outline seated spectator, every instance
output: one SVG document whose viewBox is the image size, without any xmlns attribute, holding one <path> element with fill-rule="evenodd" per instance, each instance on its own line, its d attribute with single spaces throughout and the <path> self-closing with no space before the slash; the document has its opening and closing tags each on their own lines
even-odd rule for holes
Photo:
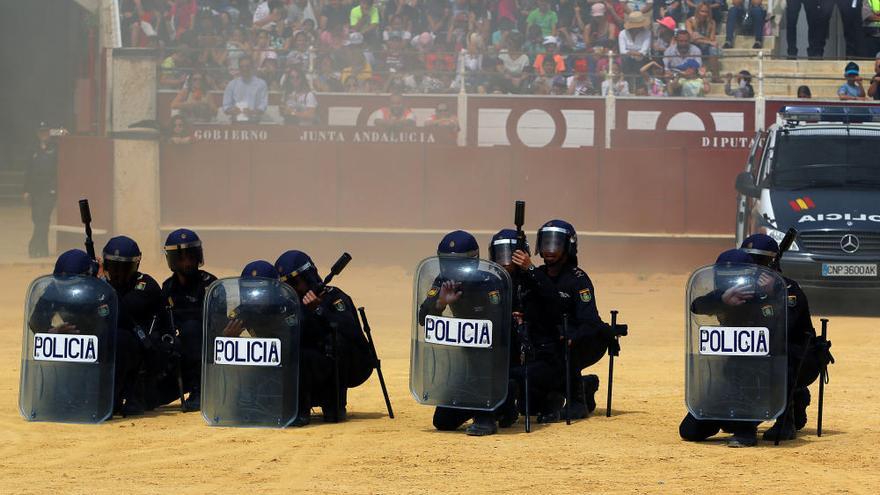
<svg viewBox="0 0 880 495">
<path fill-rule="evenodd" d="M 295 66 L 308 70 L 310 55 L 306 31 L 301 30 L 294 33 L 285 49 L 287 50 L 286 63 L 287 68 Z"/>
<path fill-rule="evenodd" d="M 762 6 L 763 0 L 731 0 L 731 5 L 728 12 L 726 31 L 726 39 L 723 48 L 728 49 L 732 48 L 735 40 L 737 26 L 739 26 L 742 34 L 753 34 L 755 39 L 752 49 L 758 49 L 762 48 L 763 44 L 764 20 L 765 22 L 766 12 Z M 749 2 L 747 7 L 742 4 Z"/>
<path fill-rule="evenodd" d="M 197 72 L 191 74 L 171 103 L 171 109 L 176 110 L 189 121 L 194 122 L 209 122 L 215 118 L 217 109 L 211 100 L 205 85 L 205 73 Z"/>
<path fill-rule="evenodd" d="M 195 58 L 191 47 L 185 43 L 180 43 L 177 48 L 170 56 L 166 57 L 160 65 L 160 70 L 159 83 L 162 88 L 175 88 L 179 87 L 185 82 L 190 70 L 193 68 Z"/>
<path fill-rule="evenodd" d="M 557 52 L 558 46 L 558 39 L 553 36 L 546 36 L 543 42 L 545 53 L 539 53 L 535 58 L 534 67 L 537 72 L 542 75 L 549 75 L 544 73 L 545 61 L 552 61 L 554 64 L 554 69 L 553 74 L 562 73 L 566 70 L 564 57 Z"/>
<path fill-rule="evenodd" d="M 606 8 L 606 17 L 609 22 L 613 24 L 619 29 L 626 29 L 625 26 L 626 20 L 629 14 L 632 13 L 628 6 L 620 0 L 602 0 Z M 650 24 L 650 19 L 648 21 Z"/>
<path fill-rule="evenodd" d="M 328 55 L 321 55 L 316 62 L 317 72 L 312 81 L 312 85 L 317 92 L 340 92 L 344 90 L 341 82 L 339 73 L 334 70 L 332 58 Z"/>
<path fill-rule="evenodd" d="M 544 37 L 556 36 L 558 19 L 556 12 L 550 9 L 549 0 L 538 0 L 537 7 L 528 14 L 526 21 L 526 25 L 530 27 L 534 25 L 539 26 Z"/>
<path fill-rule="evenodd" d="M 846 81 L 838 90 L 837 94 L 840 100 L 862 100 L 866 99 L 866 93 L 863 87 L 859 67 L 855 62 L 850 62 L 846 65 L 844 74 Z"/>
<path fill-rule="evenodd" d="M 436 36 L 446 36 L 451 19 L 450 1 L 446 0 L 426 0 L 425 5 L 425 9 L 427 20 L 427 31 Z"/>
<path fill-rule="evenodd" d="M 560 45 L 566 49 L 574 49 L 578 43 L 583 43 L 580 15 L 580 6 L 576 5 L 575 0 L 559 0 L 555 7 L 558 19 L 557 26 L 557 35 L 560 40 Z"/>
<path fill-rule="evenodd" d="M 286 12 L 282 0 L 265 0 L 258 3 L 253 13 L 252 22 L 253 29 L 262 29 L 269 30 L 273 29 L 276 23 L 283 23 L 286 16 Z"/>
<path fill-rule="evenodd" d="M 619 43 L 619 30 L 616 24 L 608 21 L 606 14 L 606 6 L 602 3 L 594 3 L 591 7 L 589 24 L 584 28 L 584 35 L 585 43 L 590 47 L 602 47 L 603 49 L 613 44 Z"/>
<path fill-rule="evenodd" d="M 871 83 L 867 92 L 868 96 L 874 100 L 880 100 L 880 52 L 875 53 L 875 60 L 874 67 L 875 73 L 871 80 Z"/>
<path fill-rule="evenodd" d="M 179 114 L 171 117 L 170 129 L 168 137 L 168 141 L 173 144 L 191 144 L 194 140 L 193 134 L 187 119 L 182 115 Z"/>
<path fill-rule="evenodd" d="M 322 32 L 320 36 L 321 49 L 324 51 L 333 51 L 342 48 L 349 39 L 349 34 L 347 34 L 347 25 L 337 24 L 333 24 L 330 28 Z"/>
<path fill-rule="evenodd" d="M 282 84 L 283 98 L 279 110 L 286 124 L 304 126 L 318 124 L 317 111 L 318 101 L 308 82 L 304 70 L 298 67 L 291 67 L 287 72 Z"/>
<path fill-rule="evenodd" d="M 239 59 L 239 66 L 240 76 L 230 81 L 225 88 L 222 107 L 225 114 L 230 116 L 232 123 L 258 123 L 268 107 L 268 88 L 266 82 L 254 75 L 253 61 L 247 57 Z"/>
<path fill-rule="evenodd" d="M 725 94 L 737 98 L 753 98 L 755 94 L 754 89 L 751 84 L 751 76 L 750 72 L 746 70 L 741 70 L 736 77 L 736 86 L 734 89 L 731 84 L 733 75 L 729 73 L 726 75 L 725 90 Z"/>
<path fill-rule="evenodd" d="M 498 1 L 493 12 L 494 17 L 500 22 L 503 18 L 507 20 L 514 26 L 516 26 L 518 22 L 519 12 L 520 7 L 517 3 L 517 0 L 498 0 Z"/>
<path fill-rule="evenodd" d="M 459 75 L 464 71 L 464 81 L 458 80 L 456 84 L 458 88 L 463 82 L 468 91 L 475 91 L 483 82 L 482 74 L 484 45 L 482 38 L 478 33 L 471 33 L 468 40 L 467 50 L 459 59 L 459 64 L 456 70 Z"/>
<path fill-rule="evenodd" d="M 253 52 L 253 56 L 256 68 L 262 67 L 264 61 L 268 58 L 272 58 L 277 59 L 277 52 L 270 47 L 270 39 L 268 31 L 264 30 L 260 30 L 257 34 L 257 40 Z"/>
<path fill-rule="evenodd" d="M 471 34 L 470 25 L 467 13 L 462 12 L 452 17 L 452 22 L 446 35 L 446 43 L 453 48 L 456 53 L 467 46 L 467 39 L 470 32 Z"/>
<path fill-rule="evenodd" d="M 584 96 L 596 93 L 589 75 L 589 65 L 587 59 L 583 58 L 574 61 L 572 69 L 575 75 L 570 76 L 567 81 L 567 94 L 571 95 Z"/>
<path fill-rule="evenodd" d="M 667 16 L 655 22 L 655 30 L 652 48 L 653 52 L 657 54 L 663 54 L 673 42 L 677 25 L 675 20 L 671 16 Z"/>
<path fill-rule="evenodd" d="M 194 28 L 195 24 L 196 14 L 198 10 L 198 6 L 196 0 L 174 0 L 167 14 L 174 27 L 173 39 L 179 39 L 180 35 Z"/>
<path fill-rule="evenodd" d="M 514 93 L 518 93 L 521 87 L 523 80 L 528 76 L 523 72 L 530 64 L 530 60 L 528 56 L 522 49 L 523 36 L 517 32 L 511 35 L 509 39 L 509 49 L 504 50 L 500 53 L 498 58 L 503 65 L 503 75 L 507 80 Z"/>
<path fill-rule="evenodd" d="M 644 88 L 644 95 L 652 97 L 661 97 L 668 96 L 667 88 L 667 84 L 665 80 L 665 70 L 662 65 L 655 61 L 650 61 L 639 70 L 642 75 L 642 83 L 639 87 Z"/>
<path fill-rule="evenodd" d="M 553 80 L 557 74 L 557 67 L 555 62 L 550 58 L 543 59 L 543 65 L 540 69 L 534 68 L 536 76 L 531 84 L 532 88 L 531 93 L 539 95 L 543 95 L 550 94 L 553 86 Z"/>
<path fill-rule="evenodd" d="M 710 7 L 708 3 L 701 3 L 697 5 L 695 15 L 687 20 L 686 25 L 692 44 L 698 47 L 705 58 L 705 66 L 711 71 L 714 82 L 720 82 L 720 67 L 718 59 L 720 52 L 717 46 L 716 37 L 716 25 L 711 16 Z"/>
<path fill-rule="evenodd" d="M 131 24 L 129 25 L 130 41 L 130 46 L 143 48 L 158 46 L 158 33 L 164 29 L 163 22 L 163 18 L 159 10 L 159 4 L 161 3 L 156 0 L 134 0 L 134 11 L 125 16 Z"/>
<path fill-rule="evenodd" d="M 498 51 L 509 48 L 510 44 L 509 38 L 514 33 L 518 33 L 513 22 L 506 18 L 501 18 L 498 23 L 498 30 L 493 33 L 491 39 L 491 45 Z"/>
<path fill-rule="evenodd" d="M 270 91 L 275 91 L 279 90 L 280 79 L 282 73 L 278 59 L 274 52 L 270 52 L 271 55 L 265 59 L 257 71 L 257 76 L 264 81 L 265 81 Z"/>
<path fill-rule="evenodd" d="M 685 0 L 646 0 L 645 8 L 651 12 L 652 20 L 657 21 L 669 16 L 678 24 L 683 23 L 687 17 L 687 9 L 685 4 Z"/>
<path fill-rule="evenodd" d="M 239 27 L 232 30 L 230 37 L 226 44 L 226 66 L 229 74 L 232 78 L 239 76 L 238 67 L 238 63 L 240 59 L 251 55 L 251 48 L 248 42 L 243 28 Z"/>
<path fill-rule="evenodd" d="M 326 0 L 319 16 L 318 23 L 318 28 L 322 34 L 326 31 L 331 31 L 340 26 L 346 29 L 350 22 L 350 8 L 342 4 L 341 0 Z"/>
<path fill-rule="evenodd" d="M 389 105 L 380 109 L 381 117 L 374 120 L 374 125 L 378 127 L 393 130 L 397 130 L 414 127 L 417 125 L 411 109 L 407 108 L 404 104 L 403 96 L 399 93 L 392 93 L 389 100 Z"/>
<path fill-rule="evenodd" d="M 863 36 L 862 45 L 862 55 L 866 57 L 873 57 L 877 54 L 880 54 L 880 4 L 875 0 L 863 0 L 861 15 L 862 21 L 862 32 Z"/>
<path fill-rule="evenodd" d="M 603 79 L 601 86 L 601 96 L 607 96 L 610 92 L 615 96 L 630 96 L 630 87 L 628 81 L 625 80 L 623 76 L 624 75 L 619 64 L 616 61 L 612 66 L 612 79 Z"/>
<path fill-rule="evenodd" d="M 544 38 L 542 35 L 542 31 L 540 27 L 536 25 L 532 25 L 527 29 L 526 36 L 526 40 L 523 46 L 524 51 L 530 56 L 530 59 L 534 60 L 537 55 L 545 52 L 543 44 Z"/>
<path fill-rule="evenodd" d="M 449 129 L 455 132 L 458 132 L 460 128 L 457 116 L 451 113 L 446 102 L 441 102 L 436 107 L 435 112 L 425 124 L 425 127 L 430 128 L 434 128 Z"/>
<path fill-rule="evenodd" d="M 355 31 L 349 34 L 349 39 L 345 42 L 345 47 L 341 54 L 343 68 L 340 74 L 340 81 L 345 88 L 355 87 L 361 82 L 369 80 L 373 77 L 372 66 L 366 58 L 363 51 L 364 36 L 360 33 Z"/>
<path fill-rule="evenodd" d="M 800 99 L 811 99 L 812 97 L 811 91 L 809 87 L 810 86 L 802 85 L 798 87 L 797 92 L 797 98 Z"/>
<path fill-rule="evenodd" d="M 664 67 L 668 70 L 679 66 L 688 60 L 696 62 L 698 67 L 702 65 L 701 50 L 690 43 L 690 33 L 686 30 L 681 30 L 677 31 L 674 43 L 664 52 Z"/>
<path fill-rule="evenodd" d="M 722 21 L 723 17 L 723 13 L 727 10 L 727 0 L 696 0 L 696 5 L 698 6 L 704 3 L 708 5 L 710 10 L 710 14 L 711 18 L 715 21 L 716 26 L 720 25 Z"/>
<path fill-rule="evenodd" d="M 380 37 L 379 32 L 379 26 L 380 20 L 379 9 L 374 4 L 374 0 L 360 0 L 359 4 L 351 10 L 349 27 L 351 31 L 359 33 L 362 35 L 366 43 L 372 46 L 378 46 Z"/>
<path fill-rule="evenodd" d="M 305 22 L 310 20 L 314 25 L 317 24 L 317 18 L 315 10 L 309 0 L 295 0 L 289 4 L 287 11 L 287 16 L 285 24 L 294 30 L 303 30 Z"/>
<path fill-rule="evenodd" d="M 392 37 L 396 37 L 405 43 L 409 43 L 412 38 L 412 34 L 406 30 L 403 24 L 403 18 L 399 15 L 393 15 L 391 18 L 389 23 L 383 33 L 383 41 L 387 43 Z"/>
<path fill-rule="evenodd" d="M 711 88 L 708 81 L 699 77 L 698 73 L 700 66 L 696 60 L 688 59 L 675 68 L 678 73 L 675 78 L 670 84 L 670 89 L 676 96 L 689 97 L 702 97 L 709 93 Z"/>
<path fill-rule="evenodd" d="M 404 52 L 404 40 L 402 39 L 400 31 L 395 31 L 390 34 L 390 38 L 386 42 L 386 50 L 377 56 L 378 59 L 377 64 L 382 72 L 393 74 L 398 74 L 404 72 L 407 68 L 407 58 Z"/>
<path fill-rule="evenodd" d="M 649 28 L 650 22 L 648 18 L 640 12 L 632 12 L 627 17 L 624 30 L 619 34 L 619 52 L 621 56 L 623 73 L 627 76 L 633 76 L 639 73 L 639 69 L 644 65 L 649 55 L 650 51 L 651 34 Z"/>
</svg>

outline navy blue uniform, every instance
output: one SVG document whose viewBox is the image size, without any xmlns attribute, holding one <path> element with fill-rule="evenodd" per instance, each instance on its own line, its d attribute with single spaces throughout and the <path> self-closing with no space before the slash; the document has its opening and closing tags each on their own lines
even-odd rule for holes
<svg viewBox="0 0 880 495">
<path fill-rule="evenodd" d="M 144 382 L 146 378 L 140 374 L 146 374 L 145 366 L 150 346 L 148 334 L 154 317 L 158 317 L 161 307 L 161 290 L 157 282 L 149 275 L 137 272 L 129 286 L 123 290 L 117 290 L 119 308 L 116 363 L 115 400 L 117 407 L 121 406 L 122 400 L 140 402 L 144 399 Z"/>
<path fill-rule="evenodd" d="M 30 199 L 33 227 L 33 234 L 29 244 L 29 255 L 33 257 L 49 256 L 48 233 L 51 214 L 55 206 L 57 197 L 57 170 L 58 158 L 57 147 L 53 142 L 48 142 L 39 146 L 32 156 L 31 165 L 27 170 L 25 178 L 24 191 L 29 194 Z"/>
<path fill-rule="evenodd" d="M 172 335 L 176 333 L 180 341 L 181 351 L 181 372 L 185 392 L 191 392 L 200 386 L 202 341 L 203 309 L 207 287 L 217 279 L 213 274 L 199 270 L 190 283 L 184 285 L 176 273 L 163 282 L 161 294 L 162 303 L 170 310 L 173 317 Z M 176 384 L 173 385 L 171 398 L 176 398 L 177 391 Z"/>
</svg>

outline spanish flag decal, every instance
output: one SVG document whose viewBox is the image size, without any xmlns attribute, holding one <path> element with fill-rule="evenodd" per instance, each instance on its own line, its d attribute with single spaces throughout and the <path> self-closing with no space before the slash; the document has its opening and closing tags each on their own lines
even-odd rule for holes
<svg viewBox="0 0 880 495">
<path fill-rule="evenodd" d="M 797 198 L 788 202 L 794 211 L 803 211 L 815 208 L 815 204 L 810 197 L 805 197 L 801 198 Z"/>
</svg>

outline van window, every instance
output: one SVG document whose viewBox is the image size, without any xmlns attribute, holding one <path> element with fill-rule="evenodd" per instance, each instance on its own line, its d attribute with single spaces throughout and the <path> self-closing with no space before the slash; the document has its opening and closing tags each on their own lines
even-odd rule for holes
<svg viewBox="0 0 880 495">
<path fill-rule="evenodd" d="M 848 136 L 843 129 L 830 135 L 828 130 L 824 130 L 820 133 L 815 131 L 780 133 L 776 136 L 771 172 L 766 178 L 765 185 L 780 188 L 833 187 L 869 188 L 880 188 L 880 132 L 871 130 L 851 130 Z"/>
</svg>

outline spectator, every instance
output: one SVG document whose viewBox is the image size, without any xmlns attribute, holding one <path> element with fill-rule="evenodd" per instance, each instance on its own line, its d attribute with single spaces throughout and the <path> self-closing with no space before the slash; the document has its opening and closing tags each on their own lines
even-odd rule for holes
<svg viewBox="0 0 880 495">
<path fill-rule="evenodd" d="M 676 24 L 685 22 L 686 16 L 686 10 L 684 4 L 684 0 L 647 0 L 646 7 L 648 9 L 652 12 L 652 20 L 656 21 L 664 18 L 665 17 L 670 17 L 674 20 Z"/>
<path fill-rule="evenodd" d="M 134 10 L 130 18 L 132 22 L 130 28 L 131 46 L 140 48 L 158 46 L 158 34 L 163 28 L 162 16 L 158 8 L 159 2 L 156 0 L 133 0 Z"/>
<path fill-rule="evenodd" d="M 591 79 L 589 77 L 589 65 L 587 59 L 577 59 L 573 65 L 573 69 L 574 75 L 568 78 L 567 85 L 568 89 L 567 93 L 571 95 L 585 96 L 587 95 L 594 94 L 595 92 Z"/>
<path fill-rule="evenodd" d="M 164 59 L 160 66 L 160 85 L 164 88 L 173 88 L 180 87 L 186 79 L 190 69 L 193 67 L 193 49 L 186 42 L 181 42 L 173 53 Z"/>
<path fill-rule="evenodd" d="M 720 82 L 720 66 L 718 60 L 720 52 L 717 46 L 716 35 L 716 26 L 715 22 L 712 18 L 709 4 L 704 2 L 697 5 L 695 15 L 687 20 L 686 25 L 689 34 L 693 44 L 699 48 L 703 57 L 706 57 L 706 66 L 711 71 L 713 82 Z"/>
<path fill-rule="evenodd" d="M 168 11 L 168 16 L 174 28 L 174 39 L 179 39 L 180 35 L 187 31 L 192 30 L 195 25 L 196 14 L 198 10 L 198 6 L 196 0 L 175 0 Z"/>
<path fill-rule="evenodd" d="M 764 24 L 766 13 L 762 5 L 763 0 L 731 0 L 732 3 L 729 9 L 726 28 L 726 39 L 723 48 L 728 49 L 733 48 L 733 44 L 735 40 L 737 26 L 739 26 L 742 34 L 753 34 L 755 40 L 752 49 L 761 49 L 763 45 L 763 40 Z M 747 8 L 742 4 L 749 2 Z"/>
<path fill-rule="evenodd" d="M 446 35 L 450 23 L 451 11 L 448 0 L 426 0 L 427 30 L 435 36 Z"/>
<path fill-rule="evenodd" d="M 526 20 L 526 24 L 530 27 L 536 25 L 540 27 L 543 37 L 556 36 L 557 32 L 557 28 L 558 18 L 556 13 L 550 9 L 549 0 L 538 0 L 537 4 L 537 8 L 530 12 Z"/>
<path fill-rule="evenodd" d="M 367 44 L 377 46 L 379 39 L 379 24 L 380 20 L 379 9 L 374 4 L 374 0 L 360 0 L 359 4 L 351 10 L 350 17 L 350 30 L 361 34 Z"/>
<path fill-rule="evenodd" d="M 619 29 L 626 29 L 625 24 L 628 16 L 631 12 L 628 6 L 619 0 L 601 0 L 605 7 L 607 20 Z M 648 22 L 650 25 L 650 18 Z"/>
<path fill-rule="evenodd" d="M 544 38 L 542 35 L 542 31 L 540 27 L 536 25 L 533 25 L 528 27 L 526 34 L 526 41 L 523 45 L 524 51 L 533 59 L 539 54 L 544 53 L 545 50 L 543 44 Z"/>
<path fill-rule="evenodd" d="M 640 12 L 632 12 L 627 17 L 624 30 L 619 34 L 619 52 L 621 56 L 622 63 L 622 67 L 624 74 L 629 76 L 638 74 L 640 69 L 646 61 L 650 51 L 651 34 L 649 28 L 650 22 L 648 18 Z"/>
<path fill-rule="evenodd" d="M 430 128 L 448 129 L 454 132 L 458 132 L 460 130 L 459 123 L 457 116 L 451 113 L 446 102 L 441 102 L 436 107 L 435 112 L 425 124 L 425 127 Z"/>
<path fill-rule="evenodd" d="M 552 89 L 553 81 L 556 75 L 556 67 L 555 63 L 552 59 L 548 58 L 543 61 L 543 65 L 539 70 L 535 70 L 536 74 L 537 74 L 531 84 L 531 94 L 543 95 L 550 94 Z"/>
<path fill-rule="evenodd" d="M 341 0 L 326 0 L 319 16 L 318 26 L 322 34 L 328 31 L 333 31 L 338 27 L 346 28 L 350 22 L 350 9 L 341 4 Z"/>
<path fill-rule="evenodd" d="M 589 46 L 594 48 L 599 47 L 603 49 L 607 48 L 615 42 L 619 42 L 619 30 L 616 24 L 609 22 L 606 15 L 606 6 L 602 3 L 595 3 L 591 5 L 590 23 L 585 27 L 584 34 L 585 43 Z"/>
<path fill-rule="evenodd" d="M 239 27 L 232 30 L 230 37 L 226 44 L 226 65 L 228 72 L 231 77 L 237 77 L 239 73 L 238 66 L 239 59 L 251 56 L 251 48 L 246 38 L 244 29 Z"/>
<path fill-rule="evenodd" d="M 511 25 L 516 26 L 518 22 L 518 11 L 517 0 L 498 0 L 495 11 L 496 17 L 499 21 L 505 19 L 511 23 Z"/>
<path fill-rule="evenodd" d="M 491 39 L 491 44 L 496 50 L 500 51 L 504 49 L 508 49 L 510 46 L 510 36 L 514 33 L 519 33 L 515 29 L 513 22 L 506 18 L 501 18 L 498 23 L 498 30 L 493 33 Z"/>
<path fill-rule="evenodd" d="M 601 85 L 601 96 L 607 96 L 611 92 L 615 96 L 630 96 L 629 83 L 624 78 L 619 64 L 615 62 L 612 67 L 611 79 L 604 79 Z"/>
<path fill-rule="evenodd" d="M 253 56 L 257 68 L 261 68 L 265 60 L 269 58 L 277 59 L 277 54 L 269 45 L 269 40 L 270 40 L 268 31 L 264 30 L 260 30 L 257 34 L 257 40 L 253 50 L 254 54 Z"/>
<path fill-rule="evenodd" d="M 264 0 L 259 3 L 255 9 L 253 14 L 252 25 L 255 29 L 272 29 L 276 23 L 284 22 L 285 16 L 285 9 L 281 0 Z"/>
<path fill-rule="evenodd" d="M 859 74 L 860 72 L 859 66 L 855 62 L 850 62 L 846 65 L 844 74 L 846 81 L 838 90 L 837 94 L 840 100 L 862 100 L 866 99 L 866 94 L 862 84 L 862 80 Z"/>
<path fill-rule="evenodd" d="M 652 60 L 640 69 L 642 76 L 642 83 L 641 87 L 644 87 L 644 96 L 661 97 L 668 96 L 667 89 L 667 85 L 664 78 L 665 70 L 663 66 L 657 62 Z"/>
<path fill-rule="evenodd" d="M 268 88 L 266 82 L 254 75 L 254 63 L 249 57 L 239 59 L 239 66 L 240 76 L 229 82 L 225 88 L 222 107 L 225 114 L 230 116 L 232 123 L 258 123 L 267 108 L 268 102 Z"/>
<path fill-rule="evenodd" d="M 23 198 L 30 201 L 33 226 L 33 232 L 29 244 L 29 254 L 30 258 L 45 257 L 49 255 L 49 248 L 48 239 L 51 216 L 57 201 L 57 192 L 58 148 L 51 136 L 51 131 L 49 125 L 41 122 L 37 132 L 37 145 L 25 174 Z"/>
<path fill-rule="evenodd" d="M 286 124 L 304 126 L 318 124 L 317 113 L 318 101 L 308 82 L 304 70 L 298 67 L 291 67 L 287 72 L 282 84 L 283 98 L 279 110 Z"/>
<path fill-rule="evenodd" d="M 265 81 L 270 91 L 276 91 L 279 89 L 281 69 L 277 56 L 274 52 L 270 52 L 270 56 L 264 59 L 263 63 L 257 72 L 259 78 Z"/>
<path fill-rule="evenodd" d="M 317 69 L 317 73 L 311 83 L 317 92 L 342 92 L 343 88 L 338 71 L 334 71 L 333 62 L 332 58 L 328 55 L 324 55 L 319 57 L 316 63 Z"/>
<path fill-rule="evenodd" d="M 667 70 L 680 66 L 686 61 L 691 60 L 695 62 L 699 68 L 702 64 L 700 49 L 690 43 L 690 33 L 686 30 L 680 30 L 676 32 L 675 41 L 664 53 L 664 65 Z"/>
<path fill-rule="evenodd" d="M 875 73 L 871 80 L 871 83 L 867 92 L 868 96 L 874 100 L 880 100 L 880 52 L 875 53 L 875 60 L 874 67 Z"/>
<path fill-rule="evenodd" d="M 286 64 L 287 67 L 298 67 L 308 70 L 310 55 L 306 31 L 300 30 L 295 33 L 290 39 L 289 44 L 286 48 L 287 49 Z"/>
<path fill-rule="evenodd" d="M 400 15 L 395 14 L 391 18 L 389 23 L 383 33 L 383 41 L 388 42 L 392 37 L 396 36 L 405 43 L 409 43 L 412 38 L 412 33 L 404 28 L 403 19 Z"/>
<path fill-rule="evenodd" d="M 294 0 L 289 6 L 286 20 L 286 24 L 294 30 L 298 30 L 303 29 L 303 25 L 305 21 L 310 20 L 315 26 L 317 23 L 317 17 L 310 1 L 308 0 Z"/>
<path fill-rule="evenodd" d="M 681 96 L 686 97 L 702 97 L 710 92 L 710 85 L 708 81 L 699 77 L 698 72 L 700 66 L 698 62 L 692 59 L 687 59 L 675 69 L 680 72 L 670 84 L 672 91 Z"/>
<path fill-rule="evenodd" d="M 863 4 L 861 13 L 862 21 L 863 44 L 862 51 L 863 56 L 868 57 L 874 56 L 880 52 L 880 1 L 876 0 L 863 0 Z"/>
<path fill-rule="evenodd" d="M 736 87 L 732 88 L 731 84 L 733 75 L 729 73 L 726 75 L 725 90 L 725 94 L 737 98 L 753 98 L 755 94 L 754 89 L 751 84 L 751 76 L 750 72 L 746 70 L 742 70 L 737 74 L 736 81 Z"/>
<path fill-rule="evenodd" d="M 871 0 L 863 0 L 860 2 L 853 0 L 826 0 L 831 4 L 826 7 L 826 3 L 822 3 L 820 7 L 818 17 L 820 18 L 817 22 L 822 26 L 821 39 L 823 52 L 824 50 L 824 42 L 828 38 L 829 28 L 829 23 L 833 12 L 833 5 L 836 5 L 840 15 L 846 47 L 846 57 L 858 57 L 864 55 L 860 50 L 860 45 L 864 37 L 863 25 L 864 19 L 864 3 L 869 3 Z"/>
<path fill-rule="evenodd" d="M 723 17 L 723 13 L 727 8 L 727 0 L 696 0 L 697 8 L 700 4 L 704 3 L 708 5 L 710 9 L 710 14 L 717 27 L 722 21 Z"/>
<path fill-rule="evenodd" d="M 196 72 L 191 74 L 171 103 L 171 109 L 176 110 L 189 121 L 196 122 L 208 122 L 215 118 L 217 109 L 211 100 L 210 96 L 206 87 L 205 75 L 201 72 Z"/>
<path fill-rule="evenodd" d="M 171 117 L 169 136 L 167 136 L 170 143 L 175 144 L 191 144 L 194 140 L 191 128 L 186 118 L 180 114 Z"/>
<path fill-rule="evenodd" d="M 514 92 L 518 92 L 525 77 L 524 71 L 530 64 L 530 60 L 527 54 L 522 51 L 522 42 L 523 38 L 521 34 L 517 32 L 511 35 L 509 39 L 509 49 L 502 51 L 498 58 L 503 65 L 503 75 L 508 81 L 510 86 Z"/>
<path fill-rule="evenodd" d="M 811 99 L 812 97 L 811 91 L 809 87 L 810 86 L 802 85 L 798 87 L 797 92 L 797 98 L 800 99 Z"/>
<path fill-rule="evenodd" d="M 469 37 L 467 49 L 465 53 L 460 57 L 457 71 L 460 75 L 462 70 L 464 71 L 464 81 L 459 80 L 456 85 L 460 88 L 460 84 L 464 83 L 468 91 L 473 91 L 483 82 L 482 77 L 481 70 L 483 66 L 483 58 L 484 44 L 481 36 L 477 33 L 471 33 Z"/>
<path fill-rule="evenodd" d="M 370 79 L 373 77 L 372 66 L 366 58 L 363 51 L 364 36 L 360 33 L 355 31 L 349 34 L 349 38 L 346 42 L 342 55 L 343 68 L 340 74 L 340 80 L 344 88 L 357 88 L 361 83 Z"/>
<path fill-rule="evenodd" d="M 652 49 L 655 54 L 663 54 L 673 42 L 677 25 L 675 20 L 671 17 L 667 16 L 655 22 L 655 32 Z"/>
<path fill-rule="evenodd" d="M 558 39 L 553 36 L 546 36 L 543 42 L 545 52 L 538 54 L 535 58 L 534 67 L 537 72 L 542 75 L 547 75 L 544 71 L 545 61 L 552 61 L 554 65 L 554 69 L 553 74 L 562 73 L 566 70 L 564 57 L 561 54 L 557 53 Z"/>
<path fill-rule="evenodd" d="M 374 126 L 392 130 L 397 130 L 409 128 L 416 126 L 416 122 L 411 110 L 404 105 L 403 96 L 399 93 L 392 93 L 389 99 L 389 106 L 380 109 L 381 116 L 374 121 Z"/>
</svg>

